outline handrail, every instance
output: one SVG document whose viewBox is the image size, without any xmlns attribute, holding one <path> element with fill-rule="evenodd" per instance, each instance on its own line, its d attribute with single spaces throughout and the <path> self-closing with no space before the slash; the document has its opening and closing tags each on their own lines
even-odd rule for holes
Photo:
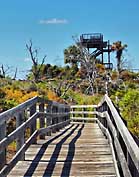
<svg viewBox="0 0 139 177">
<path fill-rule="evenodd" d="M 125 177 L 130 176 L 136 177 L 139 176 L 139 148 L 128 130 L 116 109 L 110 98 L 109 98 L 106 94 L 98 105 L 97 112 L 98 110 L 97 116 L 100 121 L 104 126 L 104 127 L 108 129 L 111 135 L 113 140 L 113 144 L 115 148 L 117 156 L 118 159 L 117 159 L 121 167 L 119 168 L 122 168 L 123 174 Z"/>
<path fill-rule="evenodd" d="M 28 100 L 23 103 L 22 103 L 17 106 L 6 111 L 1 113 L 0 116 L 0 125 L 1 125 L 6 121 L 7 121 L 18 114 L 20 112 L 21 112 L 27 108 L 31 107 L 32 105 L 38 102 L 38 96 L 37 96 L 35 97 L 34 97 Z"/>
<path fill-rule="evenodd" d="M 100 124 L 102 123 L 98 120 L 97 119 L 98 124 L 102 130 L 102 131 L 106 136 L 108 139 L 110 145 L 113 158 L 114 165 L 116 174 L 116 177 L 120 177 L 120 175 L 117 163 L 115 154 L 112 140 L 110 133 L 109 133 L 108 129 L 107 129 L 102 125 L 104 124 Z M 126 177 L 128 177 L 127 175 Z"/>
<path fill-rule="evenodd" d="M 111 136 L 111 142 L 114 148 L 115 155 L 120 172 L 125 177 L 139 177 L 139 148 L 125 125 L 122 119 L 111 100 L 106 94 L 98 105 L 75 105 L 69 106 L 64 104 L 60 104 L 54 101 L 42 99 L 44 98 L 35 97 L 7 111 L 0 114 L 0 171 L 0 177 L 5 177 L 10 171 L 18 161 L 24 159 L 24 155 L 26 150 L 31 144 L 36 142 L 36 139 L 39 135 L 40 139 L 44 139 L 45 135 L 49 135 L 70 123 L 70 120 L 79 121 L 94 121 L 98 123 L 104 131 L 105 129 L 106 136 Z M 14 157 L 7 164 L 6 159 L 6 149 L 9 144 L 14 141 L 16 141 L 16 153 Z M 10 134 L 6 135 L 6 125 L 9 120 L 13 118 L 14 116 L 16 120 L 16 127 Z M 30 130 L 30 134 L 27 140 L 25 138 L 25 131 L 29 128 Z M 40 126 L 37 128 L 36 126 L 38 121 Z M 96 115 L 93 119 L 92 115 Z M 71 120 L 70 118 L 71 113 Z"/>
<path fill-rule="evenodd" d="M 96 108 L 98 106 L 96 105 L 71 105 L 71 109 L 76 108 Z"/>
<path fill-rule="evenodd" d="M 72 104 L 70 114 L 71 112 L 71 119 L 74 121 L 83 121 L 83 122 L 87 121 L 92 121 L 92 120 L 96 122 L 100 125 L 100 127 L 108 139 L 110 139 L 109 136 L 111 136 L 111 142 L 115 151 L 115 155 L 117 162 L 120 174 L 125 177 L 138 177 L 139 175 L 139 148 L 129 131 L 125 125 L 121 117 L 113 103 L 110 98 L 106 95 L 102 98 L 102 99 L 100 103 L 97 105 L 73 105 Z M 96 115 L 96 117 L 92 119 L 92 115 Z"/>
<path fill-rule="evenodd" d="M 44 139 L 46 135 L 50 135 L 52 131 L 54 133 L 65 126 L 70 123 L 70 113 L 69 115 L 70 108 L 67 104 L 62 104 L 49 100 L 38 97 L 34 97 L 19 105 L 15 107 L 0 114 L 0 168 L 0 177 L 6 177 L 6 176 L 19 160 L 23 160 L 24 158 L 25 152 L 31 144 L 36 142 L 38 135 L 40 139 Z M 13 142 L 14 141 L 16 141 L 16 153 L 14 157 L 7 163 L 6 158 L 6 150 L 9 144 Z M 11 133 L 7 134 L 7 129 L 6 129 L 8 121 L 12 119 L 14 117 L 16 121 L 16 127 Z M 25 139 L 25 133 L 27 129 L 30 129 L 30 133 L 28 139 Z"/>
<path fill-rule="evenodd" d="M 137 169 L 139 170 L 139 148 L 135 142 L 133 138 L 125 125 L 122 120 L 117 111 L 112 103 L 110 99 L 107 95 L 105 95 L 105 99 L 108 105 L 111 110 L 112 114 L 115 119 L 114 119 L 119 131 L 120 131 L 122 137 L 126 145 L 131 156 L 133 161 L 134 161 L 135 164 Z"/>
<path fill-rule="evenodd" d="M 97 105 L 71 105 L 70 108 L 70 112 L 71 116 L 70 116 L 72 121 L 81 121 L 85 122 L 85 121 L 89 122 L 92 121 L 96 121 L 96 114 L 95 110 L 97 107 Z"/>
</svg>

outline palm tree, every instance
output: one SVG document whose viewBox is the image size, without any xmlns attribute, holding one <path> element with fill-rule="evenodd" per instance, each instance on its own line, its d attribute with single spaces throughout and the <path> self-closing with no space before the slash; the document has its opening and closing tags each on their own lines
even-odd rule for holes
<svg viewBox="0 0 139 177">
<path fill-rule="evenodd" d="M 66 65 L 68 63 L 71 64 L 72 66 L 77 65 L 79 59 L 80 53 L 79 49 L 74 45 L 73 45 L 71 46 L 70 46 L 66 49 L 64 51 L 64 61 Z"/>
<path fill-rule="evenodd" d="M 112 51 L 116 51 L 117 65 L 117 69 L 119 73 L 121 71 L 122 57 L 123 51 L 127 48 L 127 44 L 122 44 L 122 42 L 120 41 L 116 41 L 118 42 L 114 42 L 112 46 Z"/>
</svg>

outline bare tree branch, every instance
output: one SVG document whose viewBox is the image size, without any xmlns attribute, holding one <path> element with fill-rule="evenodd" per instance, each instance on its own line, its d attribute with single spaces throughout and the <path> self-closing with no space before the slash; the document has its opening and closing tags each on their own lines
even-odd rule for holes
<svg viewBox="0 0 139 177">
<path fill-rule="evenodd" d="M 89 52 L 85 47 L 83 47 L 78 38 L 73 37 L 73 38 L 75 41 L 79 50 L 80 50 L 80 54 L 78 58 L 77 59 L 85 69 L 87 73 L 87 75 L 86 79 L 87 79 L 89 83 L 89 87 L 87 89 L 89 90 L 90 88 L 93 95 L 94 93 L 94 85 L 97 73 L 96 66 L 96 58 L 92 57 L 92 56 Z"/>
<path fill-rule="evenodd" d="M 42 67 L 45 61 L 46 55 L 42 58 L 42 60 L 41 64 L 39 64 L 38 57 L 38 49 L 33 49 L 33 44 L 31 39 L 29 42 L 29 44 L 26 44 L 26 47 L 30 55 L 33 65 L 32 69 L 32 73 L 34 77 L 35 82 L 38 82 L 40 76 L 41 70 Z"/>
<path fill-rule="evenodd" d="M 17 68 L 18 67 L 16 67 L 13 79 L 15 80 L 17 76 L 17 70 L 18 72 Z"/>
<path fill-rule="evenodd" d="M 12 68 L 8 66 L 9 65 L 4 66 L 3 63 L 0 68 L 1 68 L 0 72 L 1 70 L 1 75 L 4 79 L 10 70 Z"/>
</svg>

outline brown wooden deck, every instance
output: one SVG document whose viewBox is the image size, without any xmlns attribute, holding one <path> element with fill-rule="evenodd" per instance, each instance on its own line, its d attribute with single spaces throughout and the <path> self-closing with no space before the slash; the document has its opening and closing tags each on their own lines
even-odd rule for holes
<svg viewBox="0 0 139 177">
<path fill-rule="evenodd" d="M 66 177 L 78 177 L 82 176 L 87 177 L 116 177 L 114 164 L 111 149 L 108 141 L 103 134 L 97 123 L 79 123 L 75 122 L 77 123 L 72 123 L 63 129 L 56 133 L 51 136 L 46 136 L 46 140 L 38 140 L 36 144 L 32 144 L 25 154 L 25 161 L 19 161 L 15 167 L 13 168 L 8 177 L 43 177 L 59 177 L 57 176 Z"/>
</svg>

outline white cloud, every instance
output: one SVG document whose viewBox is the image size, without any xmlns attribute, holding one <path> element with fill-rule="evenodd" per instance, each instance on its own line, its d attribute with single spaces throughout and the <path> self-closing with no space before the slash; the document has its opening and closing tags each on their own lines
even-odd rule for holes
<svg viewBox="0 0 139 177">
<path fill-rule="evenodd" d="M 27 62 L 31 62 L 31 59 L 29 58 L 25 58 L 24 61 Z"/>
<path fill-rule="evenodd" d="M 43 24 L 47 24 L 45 25 L 50 24 L 66 24 L 69 22 L 65 19 L 60 19 L 54 18 L 52 19 L 48 19 L 40 20 L 40 22 L 38 23 Z"/>
</svg>

